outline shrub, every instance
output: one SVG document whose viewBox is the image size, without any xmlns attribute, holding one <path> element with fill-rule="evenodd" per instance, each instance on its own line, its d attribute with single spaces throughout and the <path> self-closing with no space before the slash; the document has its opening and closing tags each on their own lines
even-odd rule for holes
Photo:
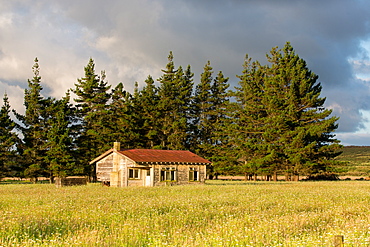
<svg viewBox="0 0 370 247">
<path fill-rule="evenodd" d="M 305 180 L 316 181 L 324 181 L 324 180 L 328 181 L 332 181 L 339 180 L 339 176 L 337 174 L 328 172 L 321 172 L 323 173 L 318 173 L 309 175 Z"/>
</svg>

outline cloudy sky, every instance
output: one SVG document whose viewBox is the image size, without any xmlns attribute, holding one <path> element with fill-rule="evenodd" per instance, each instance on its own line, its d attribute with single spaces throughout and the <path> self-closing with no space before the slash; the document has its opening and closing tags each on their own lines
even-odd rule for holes
<svg viewBox="0 0 370 247">
<path fill-rule="evenodd" d="M 95 60 L 97 72 L 105 70 L 110 84 L 115 85 L 122 81 L 126 89 L 131 91 L 136 80 L 141 86 L 148 75 L 158 78 L 166 64 L 169 51 L 173 51 L 175 66 L 185 66 L 190 64 L 197 79 L 208 59 L 216 72 L 221 70 L 234 87 L 237 83 L 236 75 L 241 74 L 244 57 L 248 53 L 253 59 L 264 63 L 266 54 L 275 46 L 283 47 L 286 41 L 290 41 L 297 54 L 307 62 L 310 69 L 318 75 L 323 87 L 322 96 L 327 97 L 326 107 L 333 109 L 333 114 L 340 117 L 337 137 L 345 145 L 370 145 L 370 1 L 362 0 L 303 0 L 299 1 L 281 0 L 150 0 L 111 0 L 107 1 L 91 0 L 0 0 L 0 95 L 7 91 L 11 106 L 19 112 L 23 111 L 23 95 L 28 79 L 32 78 L 32 66 L 36 56 L 40 64 L 44 96 L 62 97 L 68 89 L 73 87 L 76 80 L 84 75 L 84 69 L 90 57 Z"/>
</svg>

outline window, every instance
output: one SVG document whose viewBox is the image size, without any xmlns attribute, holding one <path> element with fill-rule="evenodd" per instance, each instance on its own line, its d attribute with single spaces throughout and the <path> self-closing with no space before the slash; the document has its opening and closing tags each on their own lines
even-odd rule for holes
<svg viewBox="0 0 370 247">
<path fill-rule="evenodd" d="M 161 173 L 161 181 L 176 181 L 176 169 L 174 168 L 162 168 Z"/>
<path fill-rule="evenodd" d="M 129 169 L 129 177 L 127 178 L 132 179 L 140 179 L 140 173 L 139 171 L 141 170 L 137 169 Z"/>
<path fill-rule="evenodd" d="M 198 171 L 195 170 L 195 168 L 189 168 L 189 181 L 199 181 L 198 175 Z"/>
</svg>

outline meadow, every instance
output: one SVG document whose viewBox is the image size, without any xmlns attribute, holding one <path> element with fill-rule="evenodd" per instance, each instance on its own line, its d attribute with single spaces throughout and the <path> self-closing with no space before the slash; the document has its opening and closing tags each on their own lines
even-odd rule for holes
<svg viewBox="0 0 370 247">
<path fill-rule="evenodd" d="M 341 150 L 342 154 L 337 157 L 336 160 L 341 161 L 342 164 L 337 166 L 338 170 L 343 172 L 341 175 L 352 176 L 370 177 L 370 146 L 346 146 Z"/>
<path fill-rule="evenodd" d="M 300 182 L 261 182 L 225 181 L 207 181 L 206 185 L 161 187 L 111 188 L 93 184 L 78 186 L 57 188 L 49 184 L 12 184 L 0 185 L 0 246 L 159 246 L 316 246 L 333 246 L 334 235 L 343 235 L 345 246 L 370 246 L 370 181 Z"/>
</svg>

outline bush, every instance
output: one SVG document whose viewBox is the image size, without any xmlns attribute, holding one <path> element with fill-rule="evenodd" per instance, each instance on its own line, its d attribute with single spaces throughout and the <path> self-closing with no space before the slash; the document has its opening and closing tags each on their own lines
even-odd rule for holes
<svg viewBox="0 0 370 247">
<path fill-rule="evenodd" d="M 339 176 L 336 174 L 334 173 L 324 172 L 322 173 L 318 173 L 309 175 L 305 180 L 316 181 L 324 181 L 324 180 L 328 181 L 332 181 L 339 180 Z"/>
</svg>

